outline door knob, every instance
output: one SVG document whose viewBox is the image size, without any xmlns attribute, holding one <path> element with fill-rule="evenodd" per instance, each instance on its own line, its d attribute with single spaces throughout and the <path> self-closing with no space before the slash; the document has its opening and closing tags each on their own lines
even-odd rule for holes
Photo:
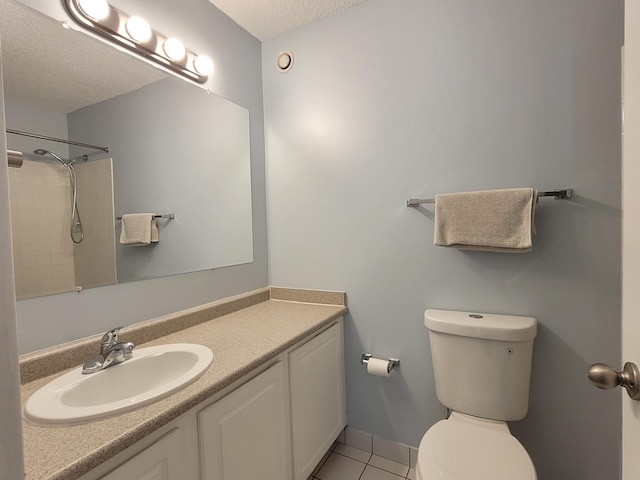
<svg viewBox="0 0 640 480">
<path fill-rule="evenodd" d="M 627 362 L 621 372 L 616 371 L 615 369 L 608 365 L 600 363 L 593 364 L 589 369 L 587 375 L 592 384 L 601 389 L 611 389 L 617 386 L 623 386 L 629 395 L 634 400 L 640 400 L 640 371 L 635 363 Z"/>
</svg>

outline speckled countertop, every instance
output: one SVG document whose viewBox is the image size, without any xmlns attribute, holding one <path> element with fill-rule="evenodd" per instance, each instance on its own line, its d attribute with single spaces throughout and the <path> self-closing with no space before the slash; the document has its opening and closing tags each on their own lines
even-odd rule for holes
<svg viewBox="0 0 640 480">
<path fill-rule="evenodd" d="M 212 349 L 215 359 L 212 368 L 195 382 L 166 398 L 139 409 L 94 422 L 73 426 L 50 427 L 36 426 L 24 421 L 23 426 L 26 479 L 75 479 L 122 451 L 279 354 L 346 312 L 344 293 L 272 288 L 267 288 L 122 329 L 121 340 L 132 341 L 141 347 L 170 343 L 200 343 Z M 41 352 L 21 357 L 22 384 L 21 392 L 23 405 L 31 394 L 72 366 L 76 368 L 98 348 L 98 336 L 45 352 Z M 54 371 L 45 371 L 47 376 L 41 376 L 45 366 Z"/>
</svg>

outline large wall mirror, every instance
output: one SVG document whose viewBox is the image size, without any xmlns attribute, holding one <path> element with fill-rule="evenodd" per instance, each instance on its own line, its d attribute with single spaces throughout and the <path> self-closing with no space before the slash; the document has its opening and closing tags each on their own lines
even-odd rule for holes
<svg viewBox="0 0 640 480">
<path fill-rule="evenodd" d="M 249 129 L 249 111 L 158 69 L 11 0 L 0 0 L 0 34 L 2 45 L 7 129 L 110 148 L 108 152 L 8 132 L 7 149 L 25 152 L 22 168 L 9 168 L 16 289 L 20 299 L 244 263 L 253 261 Z M 133 246 L 120 243 L 122 223 L 118 217 L 133 213 L 156 213 L 159 241 L 146 246 Z"/>
</svg>

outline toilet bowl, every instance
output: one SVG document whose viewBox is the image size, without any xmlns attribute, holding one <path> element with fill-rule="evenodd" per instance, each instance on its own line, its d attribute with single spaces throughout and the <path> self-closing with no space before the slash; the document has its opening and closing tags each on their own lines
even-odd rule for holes
<svg viewBox="0 0 640 480">
<path fill-rule="evenodd" d="M 425 313 L 425 325 L 428 329 L 434 370 L 436 393 L 439 401 L 451 411 L 449 418 L 438 422 L 427 431 L 419 446 L 416 470 L 417 480 L 537 480 L 535 468 L 525 449 L 511 433 L 506 422 L 523 419 L 528 411 L 529 389 L 533 343 L 537 328 L 536 319 L 529 317 L 427 309 Z"/>
<path fill-rule="evenodd" d="M 524 447 L 511 434 L 505 422 L 482 419 L 459 413 L 453 412 L 450 417 L 435 424 L 424 436 L 420 444 L 416 466 L 416 475 L 418 480 L 537 480 L 534 466 Z"/>
</svg>

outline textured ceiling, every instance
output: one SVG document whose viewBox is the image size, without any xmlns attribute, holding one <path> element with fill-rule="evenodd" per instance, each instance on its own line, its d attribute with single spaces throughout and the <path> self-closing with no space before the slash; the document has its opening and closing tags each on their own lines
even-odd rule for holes
<svg viewBox="0 0 640 480">
<path fill-rule="evenodd" d="M 167 76 L 164 72 L 113 48 L 82 33 L 63 28 L 60 23 L 12 0 L 0 0 L 0 34 L 2 41 L 4 88 L 7 96 L 24 100 L 32 105 L 66 113 L 136 89 Z"/>
<path fill-rule="evenodd" d="M 63 28 L 62 24 L 13 0 L 0 0 L 0 34 L 2 41 L 4 88 L 7 96 L 27 101 L 31 105 L 66 113 L 142 87 L 167 76 L 165 72 L 77 31 Z M 366 1 L 357 0 L 208 0 L 259 40 L 263 40 Z"/>
<path fill-rule="evenodd" d="M 220 0 L 208 0 L 221 10 L 248 32 L 260 40 L 265 40 L 276 36 L 287 31 L 361 3 L 367 0 Z"/>
</svg>

